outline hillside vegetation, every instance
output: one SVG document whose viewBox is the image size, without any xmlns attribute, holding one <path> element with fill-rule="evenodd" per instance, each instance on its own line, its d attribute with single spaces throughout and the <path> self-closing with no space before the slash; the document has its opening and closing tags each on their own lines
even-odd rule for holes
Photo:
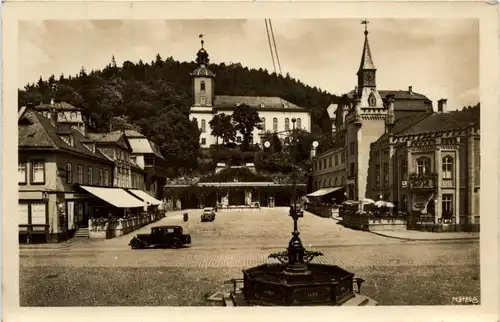
<svg viewBox="0 0 500 322">
<path fill-rule="evenodd" d="M 199 132 L 196 125 L 188 120 L 189 110 L 192 100 L 192 91 L 189 73 L 196 68 L 195 62 L 179 62 L 170 57 L 165 60 L 158 55 L 151 63 L 125 61 L 122 66 L 117 66 L 114 57 L 110 63 L 101 70 L 86 71 L 83 67 L 77 76 L 60 75 L 57 79 L 54 75 L 45 80 L 41 78 L 35 83 L 27 84 L 24 89 L 19 90 L 18 97 L 19 107 L 30 103 L 37 104 L 41 102 L 47 103 L 53 98 L 57 101 L 65 101 L 74 106 L 82 107 L 90 120 L 93 130 L 101 132 L 123 128 L 134 128 L 139 130 L 158 144 L 169 162 L 173 175 L 185 174 L 198 169 L 199 145 Z M 312 112 L 312 132 L 319 141 L 321 149 L 326 149 L 330 143 L 331 129 L 326 110 L 329 104 L 337 102 L 337 97 L 315 87 L 310 87 L 287 75 L 283 77 L 262 69 L 249 69 L 239 64 L 228 65 L 221 63 L 208 66 L 216 75 L 216 95 L 279 96 Z"/>
</svg>

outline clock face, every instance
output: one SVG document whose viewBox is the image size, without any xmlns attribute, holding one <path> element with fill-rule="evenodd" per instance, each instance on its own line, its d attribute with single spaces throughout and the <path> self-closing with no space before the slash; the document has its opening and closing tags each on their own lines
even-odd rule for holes
<svg viewBox="0 0 500 322">
<path fill-rule="evenodd" d="M 370 85 L 374 86 L 375 80 L 375 73 L 372 71 L 368 71 L 366 72 L 365 73 L 365 83 L 366 85 Z"/>
</svg>

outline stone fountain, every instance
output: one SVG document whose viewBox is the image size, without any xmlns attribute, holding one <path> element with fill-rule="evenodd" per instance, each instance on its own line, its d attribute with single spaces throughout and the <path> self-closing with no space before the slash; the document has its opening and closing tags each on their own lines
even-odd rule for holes
<svg viewBox="0 0 500 322">
<path fill-rule="evenodd" d="M 303 247 L 297 225 L 298 218 L 302 216 L 293 205 L 290 209 L 290 215 L 294 221 L 294 228 L 290 242 L 286 251 L 270 254 L 269 258 L 277 259 L 280 263 L 270 264 L 264 264 L 243 270 L 243 280 L 231 280 L 234 285 L 233 291 L 223 297 L 224 305 L 229 306 L 342 306 L 366 306 L 377 305 L 377 302 L 370 298 L 361 294 L 361 286 L 364 280 L 360 278 L 354 278 L 355 274 L 347 271 L 335 265 L 318 264 L 310 263 L 315 257 L 324 255 L 320 252 L 308 251 Z M 357 291 L 354 290 L 354 283 L 357 283 Z M 238 286 L 242 281 L 243 287 Z"/>
</svg>

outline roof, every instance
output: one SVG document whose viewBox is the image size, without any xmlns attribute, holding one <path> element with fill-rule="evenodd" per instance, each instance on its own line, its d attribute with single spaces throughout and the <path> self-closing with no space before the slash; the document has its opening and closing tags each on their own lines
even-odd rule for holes
<svg viewBox="0 0 500 322">
<path fill-rule="evenodd" d="M 88 149 L 82 144 L 87 138 L 77 130 L 71 129 L 67 126 L 63 126 L 59 125 L 56 127 L 51 123 L 49 119 L 38 113 L 32 110 L 28 110 L 24 113 L 24 117 L 20 121 L 18 127 L 18 144 L 20 149 L 27 148 L 43 148 L 75 152 L 89 157 L 98 158 L 107 163 L 112 163 L 100 152 L 96 150 L 95 153 Z M 61 132 L 70 133 L 74 135 L 74 147 L 65 142 L 59 135 Z"/>
<path fill-rule="evenodd" d="M 209 69 L 205 66 L 198 66 L 191 74 L 191 76 L 200 76 L 215 77 L 215 74 Z"/>
<path fill-rule="evenodd" d="M 373 61 L 370 49 L 368 38 L 368 32 L 365 32 L 365 38 L 362 56 L 360 64 L 359 70 L 374 69 L 376 69 L 374 64 Z"/>
<path fill-rule="evenodd" d="M 35 106 L 34 109 L 37 110 L 50 110 L 54 109 L 58 111 L 77 110 L 81 111 L 82 109 L 78 107 L 76 107 L 66 102 L 62 101 L 63 102 L 55 102 L 54 104 L 46 103 L 40 104 Z"/>
<path fill-rule="evenodd" d="M 124 130 L 125 135 L 127 138 L 132 137 L 144 137 L 146 136 L 141 133 L 135 130 Z"/>
<path fill-rule="evenodd" d="M 400 133 L 402 135 L 408 135 L 420 133 L 433 132 L 440 130 L 448 130 L 465 128 L 473 124 L 477 126 L 480 124 L 480 109 L 478 105 L 476 107 L 464 109 L 459 111 L 451 111 L 443 113 L 441 112 L 433 113 L 419 122 L 408 128 Z"/>
<path fill-rule="evenodd" d="M 127 139 L 132 149 L 132 153 L 141 154 L 153 154 L 157 157 L 161 159 L 165 159 L 164 158 L 158 146 L 153 142 L 145 137 L 132 137 Z"/>
<path fill-rule="evenodd" d="M 116 132 L 98 133 L 89 133 L 88 136 L 91 140 L 93 140 L 97 142 L 104 142 L 115 143 L 119 141 L 120 139 L 124 134 L 122 131 L 114 131 Z"/>
<path fill-rule="evenodd" d="M 425 95 L 418 93 L 412 91 L 411 93 L 407 90 L 379 90 L 378 92 L 383 99 L 388 95 L 394 95 L 394 97 L 395 101 L 400 100 L 429 100 Z M 354 96 L 355 91 L 353 90 L 346 94 L 349 98 L 353 98 Z M 397 111 L 398 104 L 395 104 L 395 108 Z"/>
<path fill-rule="evenodd" d="M 252 96 L 237 96 L 217 95 L 215 99 L 214 106 L 217 107 L 234 107 L 240 104 L 244 104 L 258 109 L 261 108 L 287 108 L 286 105 L 288 105 L 288 108 L 293 108 L 304 109 L 298 106 L 283 99 L 279 97 Z"/>
</svg>

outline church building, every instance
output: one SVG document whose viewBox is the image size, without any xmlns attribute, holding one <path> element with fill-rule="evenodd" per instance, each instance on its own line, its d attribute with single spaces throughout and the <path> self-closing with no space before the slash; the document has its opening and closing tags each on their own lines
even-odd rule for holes
<svg viewBox="0 0 500 322">
<path fill-rule="evenodd" d="M 296 128 L 311 132 L 311 117 L 310 112 L 306 109 L 298 106 L 279 97 L 234 96 L 222 95 L 215 95 L 215 85 L 216 75 L 208 68 L 209 62 L 209 55 L 204 47 L 204 41 L 202 40 L 200 49 L 197 54 L 197 59 L 198 67 L 190 74 L 192 81 L 193 96 L 194 100 L 193 105 L 190 110 L 190 120 L 196 120 L 201 133 L 200 138 L 200 144 L 201 148 L 208 148 L 216 143 L 217 138 L 211 135 L 211 131 L 209 123 L 215 115 L 220 114 L 232 115 L 235 108 L 240 105 L 245 105 L 256 108 L 261 119 L 263 129 L 258 132 L 254 132 L 252 144 L 261 144 L 261 135 L 269 131 L 277 133 L 283 139 L 289 135 L 292 128 L 292 119 L 296 118 Z M 242 143 L 242 134 L 237 133 L 236 138 L 236 144 Z M 220 138 L 218 144 L 223 144 Z"/>
</svg>

